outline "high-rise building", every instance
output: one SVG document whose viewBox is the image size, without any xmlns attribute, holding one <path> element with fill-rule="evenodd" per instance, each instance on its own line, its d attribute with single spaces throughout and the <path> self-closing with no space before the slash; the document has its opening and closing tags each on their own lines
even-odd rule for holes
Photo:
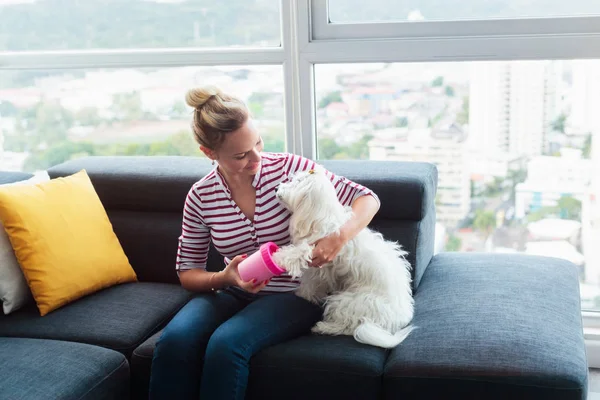
<svg viewBox="0 0 600 400">
<path fill-rule="evenodd" d="M 556 86 L 559 72 L 559 64 L 551 61 L 520 61 L 502 62 L 477 62 L 472 65 L 470 88 L 470 101 L 469 144 L 472 149 L 485 152 L 506 152 L 519 156 L 523 155 L 531 157 L 543 154 L 546 147 L 546 139 L 552 128 L 552 122 L 556 116 Z"/>
<path fill-rule="evenodd" d="M 465 144 L 466 135 L 461 128 L 455 125 L 450 125 L 445 127 L 433 129 L 429 128 L 407 130 L 406 136 L 391 138 L 377 138 L 369 142 L 369 159 L 374 160 L 385 160 L 427 162 L 435 164 L 438 169 L 438 187 L 436 200 L 437 220 L 448 228 L 453 229 L 467 216 L 470 206 L 470 194 L 468 154 Z"/>
<path fill-rule="evenodd" d="M 600 60 L 574 60 L 572 63 L 572 99 L 571 112 L 569 118 L 569 125 L 574 130 L 583 132 L 596 134 L 600 133 L 600 113 L 598 110 L 600 103 Z"/>
</svg>

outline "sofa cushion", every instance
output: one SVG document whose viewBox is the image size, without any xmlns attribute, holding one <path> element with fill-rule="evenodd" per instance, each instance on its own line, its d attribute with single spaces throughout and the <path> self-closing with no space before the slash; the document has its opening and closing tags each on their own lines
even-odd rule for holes
<svg viewBox="0 0 600 400">
<path fill-rule="evenodd" d="M 59 341 L 21 338 L 0 338 L 0 398 L 16 400 L 57 399 L 104 399 L 108 400 L 129 399 L 129 366 L 125 357 L 120 353 L 99 347 L 85 344 Z"/>
<path fill-rule="evenodd" d="M 35 307 L 28 307 L 6 316 L 0 318 L 0 336 L 39 338 L 73 341 L 98 345 L 119 351 L 129 357 L 137 346 L 167 323 L 172 317 L 190 298 L 190 293 L 177 285 L 171 284 L 135 282 L 114 286 L 80 299 L 41 318 Z"/>
<path fill-rule="evenodd" d="M 33 300 L 32 295 L 20 265 L 17 259 L 12 245 L 2 223 L 0 221 L 0 300 L 4 314 L 9 314 L 17 310 Z M 11 182 L 0 183 L 0 186 L 11 185 L 33 185 L 40 182 L 48 181 L 49 177 L 44 174 L 38 174 L 24 180 L 19 180 Z M 6 177 L 4 173 L 0 173 L 0 182 L 11 177 L 10 179 L 18 179 L 19 175 L 15 176 L 9 173 Z M 21 177 L 28 175 L 24 174 Z"/>
<path fill-rule="evenodd" d="M 130 359 L 132 388 L 132 399 L 148 399 L 148 393 L 153 355 L 156 344 L 164 329 L 162 329 L 156 333 L 135 349 Z"/>
<path fill-rule="evenodd" d="M 352 337 L 346 336 L 333 337 L 329 336 L 308 335 L 266 349 L 255 356 L 251 361 L 249 385 L 247 395 L 247 399 L 281 399 L 284 392 L 286 399 L 313 399 L 317 400 L 344 399 L 380 399 L 382 391 L 382 376 L 387 350 L 358 343 Z"/>
<path fill-rule="evenodd" d="M 0 171 L 0 185 L 3 184 L 11 183 L 26 180 L 32 178 L 34 175 L 30 173 L 21 172 L 15 171 Z"/>
<path fill-rule="evenodd" d="M 587 384 L 587 365 L 582 327 L 577 267 L 569 262 L 552 258 L 517 255 L 441 253 L 435 256 L 426 270 L 415 298 L 415 315 L 413 323 L 416 328 L 404 342 L 392 351 L 385 365 L 384 392 L 386 399 L 409 398 L 418 394 L 419 398 L 475 398 L 496 399 L 519 398 L 559 399 L 585 399 Z"/>
<path fill-rule="evenodd" d="M 96 156 L 74 159 L 50 168 L 47 173 L 53 178 L 70 175 L 82 169 L 88 172 L 105 207 L 109 209 L 136 210 L 145 211 L 182 212 L 185 198 L 191 186 L 214 168 L 208 159 L 199 157 L 167 156 Z M 437 168 L 431 163 L 411 162 L 349 160 L 318 160 L 324 167 L 338 175 L 344 176 L 373 190 L 383 200 L 379 214 L 381 218 L 420 221 L 428 211 L 430 205 L 434 203 L 437 181 Z M 402 206 L 399 206 L 397 199 L 402 199 Z"/>
<path fill-rule="evenodd" d="M 335 337 L 308 335 L 268 348 L 253 357 L 251 361 L 249 384 L 246 398 L 251 399 L 282 399 L 281 393 L 285 393 L 285 399 L 327 399 L 338 398 L 375 399 L 381 396 L 381 377 L 386 356 L 386 350 L 357 343 L 352 337 Z M 147 390 L 149 382 L 153 352 L 162 331 L 151 337 L 136 349 L 131 359 L 132 379 L 140 389 L 137 398 L 147 398 Z"/>
</svg>

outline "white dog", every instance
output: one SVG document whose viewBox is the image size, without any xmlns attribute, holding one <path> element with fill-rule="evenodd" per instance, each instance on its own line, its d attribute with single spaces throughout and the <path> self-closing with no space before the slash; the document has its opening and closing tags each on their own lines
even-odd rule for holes
<svg viewBox="0 0 600 400">
<path fill-rule="evenodd" d="M 315 333 L 329 335 L 353 335 L 358 342 L 386 348 L 394 347 L 403 341 L 413 329 L 409 324 L 413 317 L 414 302 L 411 289 L 410 265 L 405 258 L 406 252 L 396 243 L 385 240 L 381 234 L 366 228 L 346 244 L 333 261 L 318 268 L 310 266 L 314 242 L 335 232 L 352 216 L 352 208 L 342 206 L 337 197 L 335 189 L 324 169 L 320 165 L 317 169 L 297 173 L 289 182 L 281 184 L 277 191 L 278 198 L 291 211 L 290 226 L 291 244 L 283 247 L 274 254 L 274 261 L 287 270 L 292 276 L 299 277 L 301 283 L 296 295 L 318 304 L 324 303 L 324 318 L 311 329 Z"/>
</svg>

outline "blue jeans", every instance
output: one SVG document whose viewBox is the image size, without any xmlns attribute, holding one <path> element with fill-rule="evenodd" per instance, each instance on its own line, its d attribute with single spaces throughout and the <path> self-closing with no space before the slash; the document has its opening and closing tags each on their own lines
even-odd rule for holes
<svg viewBox="0 0 600 400">
<path fill-rule="evenodd" d="M 230 289 L 199 295 L 186 304 L 168 324 L 157 343 L 153 358 L 149 399 L 198 399 L 215 400 L 244 398 L 249 374 L 249 364 L 252 356 L 265 348 L 294 338 L 309 332 L 310 328 L 322 317 L 322 308 L 290 293 L 274 294 L 262 296 L 252 295 Z"/>
</svg>

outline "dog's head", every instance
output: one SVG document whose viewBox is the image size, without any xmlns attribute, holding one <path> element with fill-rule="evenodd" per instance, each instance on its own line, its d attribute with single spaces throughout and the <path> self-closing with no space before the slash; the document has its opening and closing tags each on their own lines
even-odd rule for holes
<svg viewBox="0 0 600 400">
<path fill-rule="evenodd" d="M 327 201 L 328 198 L 337 200 L 335 190 L 323 167 L 317 165 L 314 169 L 298 172 L 287 182 L 280 184 L 276 193 L 278 198 L 286 208 L 293 213 L 300 212 L 302 208 L 312 208 L 318 204 Z"/>
<path fill-rule="evenodd" d="M 277 196 L 281 202 L 292 214 L 290 222 L 291 235 L 295 239 L 306 239 L 313 236 L 319 237 L 336 228 L 337 221 L 335 217 L 342 207 L 337 198 L 336 191 L 324 167 L 318 166 L 311 170 L 298 172 L 287 182 L 280 184 L 277 190 Z"/>
</svg>

